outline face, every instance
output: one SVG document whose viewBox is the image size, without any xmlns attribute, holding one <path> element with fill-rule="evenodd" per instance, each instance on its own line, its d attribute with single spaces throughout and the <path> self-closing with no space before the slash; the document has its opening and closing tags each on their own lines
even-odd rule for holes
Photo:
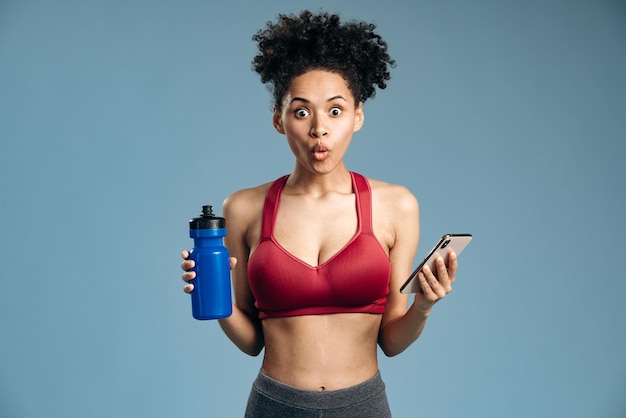
<svg viewBox="0 0 626 418">
<path fill-rule="evenodd" d="M 363 123 L 362 102 L 357 105 L 346 81 L 339 74 L 321 70 L 313 70 L 294 78 L 282 102 L 282 109 L 274 108 L 273 123 L 278 132 L 284 134 L 290 147 L 296 158 L 297 166 L 314 173 L 326 174 L 343 164 L 343 158 L 348 148 L 353 133 L 359 130 Z"/>
</svg>

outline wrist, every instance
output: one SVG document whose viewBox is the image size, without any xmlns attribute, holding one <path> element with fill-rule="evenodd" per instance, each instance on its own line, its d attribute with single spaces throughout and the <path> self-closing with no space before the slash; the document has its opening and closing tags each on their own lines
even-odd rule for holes
<svg viewBox="0 0 626 418">
<path fill-rule="evenodd" d="M 413 311 L 416 316 L 423 317 L 424 319 L 428 318 L 431 312 L 432 308 L 432 306 L 427 307 L 419 306 L 418 305 L 414 303 L 413 306 Z"/>
</svg>

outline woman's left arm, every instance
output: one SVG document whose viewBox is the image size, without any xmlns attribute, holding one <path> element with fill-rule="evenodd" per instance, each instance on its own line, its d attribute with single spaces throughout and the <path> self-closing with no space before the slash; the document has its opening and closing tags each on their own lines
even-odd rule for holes
<svg viewBox="0 0 626 418">
<path fill-rule="evenodd" d="M 394 356 L 401 353 L 413 343 L 421 334 L 434 304 L 450 293 L 458 265 L 456 255 L 452 254 L 447 261 L 440 258 L 437 262 L 437 272 L 432 272 L 426 267 L 419 273 L 418 279 L 423 292 L 416 293 L 412 305 L 407 308 L 409 295 L 400 293 L 400 288 L 411 273 L 419 239 L 419 208 L 416 198 L 407 190 L 403 188 L 403 193 L 390 200 L 396 202 L 393 206 L 393 239 L 389 249 L 389 256 L 392 268 L 386 307 L 382 320 L 379 335 L 379 344 L 384 353 L 388 356 Z"/>
</svg>

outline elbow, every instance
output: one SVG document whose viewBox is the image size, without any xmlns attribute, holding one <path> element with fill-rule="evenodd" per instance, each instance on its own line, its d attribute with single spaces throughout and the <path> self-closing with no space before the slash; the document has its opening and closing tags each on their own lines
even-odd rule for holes
<svg viewBox="0 0 626 418">
<path fill-rule="evenodd" d="M 257 357 L 262 351 L 264 347 L 264 344 L 259 344 L 249 347 L 239 347 L 241 351 L 248 355 L 252 357 Z"/>
<path fill-rule="evenodd" d="M 260 331 L 255 337 L 249 340 L 240 340 L 235 342 L 235 345 L 244 353 L 252 357 L 256 357 L 262 352 L 265 345 L 263 335 Z"/>
<path fill-rule="evenodd" d="M 407 347 L 403 347 L 396 343 L 394 345 L 394 341 L 384 337 L 384 334 L 380 333 L 378 340 L 378 345 L 385 356 L 390 358 L 398 355 L 404 351 Z"/>
<path fill-rule="evenodd" d="M 387 345 L 383 344 L 379 342 L 379 345 L 381 349 L 385 356 L 390 358 L 398 355 L 405 351 L 405 348 L 401 347 L 391 347 Z"/>
<path fill-rule="evenodd" d="M 386 357 L 394 357 L 404 352 L 417 338 L 404 338 L 407 336 L 400 337 L 389 328 L 383 328 L 379 334 L 378 343 L 379 347 Z"/>
</svg>

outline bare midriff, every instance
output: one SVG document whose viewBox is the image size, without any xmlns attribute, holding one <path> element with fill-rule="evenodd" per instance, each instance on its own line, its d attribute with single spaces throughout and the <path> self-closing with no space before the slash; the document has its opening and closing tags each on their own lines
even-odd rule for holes
<svg viewBox="0 0 626 418">
<path fill-rule="evenodd" d="M 267 318 L 262 321 L 265 344 L 265 352 L 262 367 L 263 373 L 278 381 L 291 386 L 307 390 L 334 390 L 349 387 L 363 382 L 374 376 L 378 372 L 377 351 L 377 338 L 382 315 L 361 313 L 341 313 L 335 314 L 298 316 L 281 318 Z"/>
</svg>

